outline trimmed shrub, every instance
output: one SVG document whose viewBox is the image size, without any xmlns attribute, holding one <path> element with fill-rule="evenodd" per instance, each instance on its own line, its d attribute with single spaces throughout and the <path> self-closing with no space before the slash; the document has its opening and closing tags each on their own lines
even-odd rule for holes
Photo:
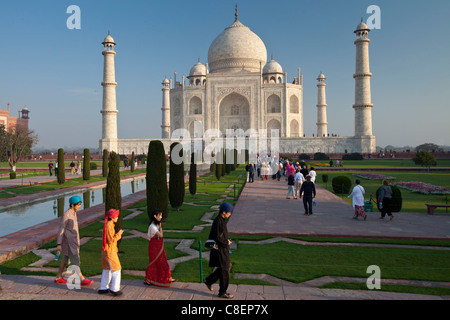
<svg viewBox="0 0 450 320">
<path fill-rule="evenodd" d="M 90 170 L 96 170 L 98 168 L 97 163 L 93 162 L 91 162 L 90 165 Z"/>
<path fill-rule="evenodd" d="M 10 179 L 16 179 L 16 173 L 17 172 L 13 171 L 9 173 Z"/>
<path fill-rule="evenodd" d="M 108 152 L 105 148 L 103 151 L 103 156 L 102 171 L 102 175 L 103 177 L 107 177 L 108 175 Z"/>
<path fill-rule="evenodd" d="M 57 178 L 58 184 L 64 184 L 65 182 L 65 169 L 64 156 L 64 152 L 62 148 L 61 148 L 59 149 L 58 150 L 58 167 Z"/>
<path fill-rule="evenodd" d="M 326 154 L 321 152 L 318 152 L 314 154 L 314 160 L 329 160 L 330 158 Z"/>
<path fill-rule="evenodd" d="M 179 207 L 183 204 L 185 192 L 184 173 L 184 164 L 183 160 L 180 164 L 175 164 L 172 160 L 173 156 L 174 148 L 178 148 L 181 147 L 179 151 L 179 157 L 183 158 L 183 150 L 182 145 L 178 142 L 173 142 L 170 147 L 170 155 L 171 153 L 169 168 L 169 201 L 172 207 L 179 211 Z"/>
<path fill-rule="evenodd" d="M 350 192 L 350 189 L 352 185 L 351 179 L 349 177 L 345 176 L 337 176 L 332 179 L 332 184 L 333 192 L 337 194 L 345 194 Z"/>
<path fill-rule="evenodd" d="M 152 212 L 156 209 L 163 211 L 163 220 L 166 220 L 168 215 L 168 193 L 166 167 L 166 157 L 163 143 L 158 140 L 152 140 L 149 144 L 148 155 L 148 159 L 146 173 L 147 207 L 147 211 L 150 219 Z"/>
<path fill-rule="evenodd" d="M 215 173 L 217 180 L 219 180 L 220 182 L 220 178 L 222 177 L 222 171 L 223 167 L 222 164 L 216 163 L 215 166 Z M 219 151 L 216 155 L 216 159 L 220 159 L 223 158 L 222 155 L 222 151 Z"/>
<path fill-rule="evenodd" d="M 298 160 L 310 160 L 310 156 L 304 153 L 298 155 Z"/>
<path fill-rule="evenodd" d="M 328 174 L 322 174 L 322 182 L 327 183 L 329 178 Z"/>
<path fill-rule="evenodd" d="M 130 170 L 132 172 L 136 171 L 135 170 L 135 154 L 133 150 L 131 157 Z"/>
<path fill-rule="evenodd" d="M 197 165 L 195 162 L 195 153 L 192 153 L 191 157 L 191 161 L 189 173 L 189 191 L 192 196 L 193 196 L 196 194 L 197 176 Z"/>
<path fill-rule="evenodd" d="M 83 169 L 83 180 L 90 180 L 90 152 L 88 148 L 84 149 Z"/>
<path fill-rule="evenodd" d="M 365 158 L 359 153 L 350 153 L 352 154 L 347 154 L 343 155 L 342 160 L 362 160 Z"/>
<path fill-rule="evenodd" d="M 402 195 L 400 189 L 396 186 L 392 185 L 388 185 L 391 187 L 392 191 L 392 198 L 390 206 L 391 206 L 391 211 L 394 212 L 400 212 L 402 208 Z M 378 199 L 379 191 L 381 187 L 379 187 L 376 192 L 376 200 L 377 208 L 381 213 L 381 209 L 379 207 Z"/>
</svg>

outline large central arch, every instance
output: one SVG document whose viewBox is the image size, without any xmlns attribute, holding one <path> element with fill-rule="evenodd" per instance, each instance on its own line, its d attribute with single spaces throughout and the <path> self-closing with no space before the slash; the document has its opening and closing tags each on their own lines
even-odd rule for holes
<svg viewBox="0 0 450 320">
<path fill-rule="evenodd" d="M 219 117 L 218 121 L 219 125 L 219 129 L 223 135 L 226 135 L 226 129 L 235 129 L 233 130 L 242 129 L 245 133 L 250 127 L 250 105 L 248 100 L 243 95 L 233 92 L 223 98 L 219 105 Z"/>
</svg>

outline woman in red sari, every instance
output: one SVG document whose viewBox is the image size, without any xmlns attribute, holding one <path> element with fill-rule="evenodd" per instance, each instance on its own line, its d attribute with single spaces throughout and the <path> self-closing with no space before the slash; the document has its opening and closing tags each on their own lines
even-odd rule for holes
<svg viewBox="0 0 450 320">
<path fill-rule="evenodd" d="M 169 287 L 171 283 L 175 281 L 171 276 L 171 271 L 169 266 L 164 248 L 163 233 L 161 225 L 162 212 L 158 210 L 154 210 L 152 215 L 151 222 L 148 230 L 149 242 L 148 252 L 149 256 L 149 265 L 146 270 L 145 280 L 144 284 L 165 287 Z"/>
</svg>

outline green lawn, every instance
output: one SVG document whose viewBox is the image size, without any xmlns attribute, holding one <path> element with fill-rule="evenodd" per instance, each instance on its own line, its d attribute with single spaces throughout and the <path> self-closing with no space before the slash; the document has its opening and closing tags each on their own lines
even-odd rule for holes
<svg viewBox="0 0 450 320">
<path fill-rule="evenodd" d="M 411 159 L 366 159 L 364 160 L 343 160 L 344 167 L 357 168 L 359 167 L 364 168 L 371 168 L 369 167 L 378 168 L 386 168 L 403 167 L 401 168 L 410 167 L 420 167 L 420 165 L 416 165 Z M 450 167 L 450 159 L 437 159 L 437 167 Z M 326 165 L 328 168 L 330 160 L 309 160 L 305 162 L 308 164 L 308 167 L 315 165 L 310 163 L 320 163 Z M 337 162 L 333 158 L 333 163 Z"/>
</svg>

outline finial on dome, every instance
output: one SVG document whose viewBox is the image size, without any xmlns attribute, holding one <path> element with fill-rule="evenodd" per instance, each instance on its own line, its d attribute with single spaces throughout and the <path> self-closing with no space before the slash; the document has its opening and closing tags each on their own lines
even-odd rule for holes
<svg viewBox="0 0 450 320">
<path fill-rule="evenodd" d="M 235 8 L 235 21 L 238 21 L 238 6 L 236 3 Z"/>
</svg>

